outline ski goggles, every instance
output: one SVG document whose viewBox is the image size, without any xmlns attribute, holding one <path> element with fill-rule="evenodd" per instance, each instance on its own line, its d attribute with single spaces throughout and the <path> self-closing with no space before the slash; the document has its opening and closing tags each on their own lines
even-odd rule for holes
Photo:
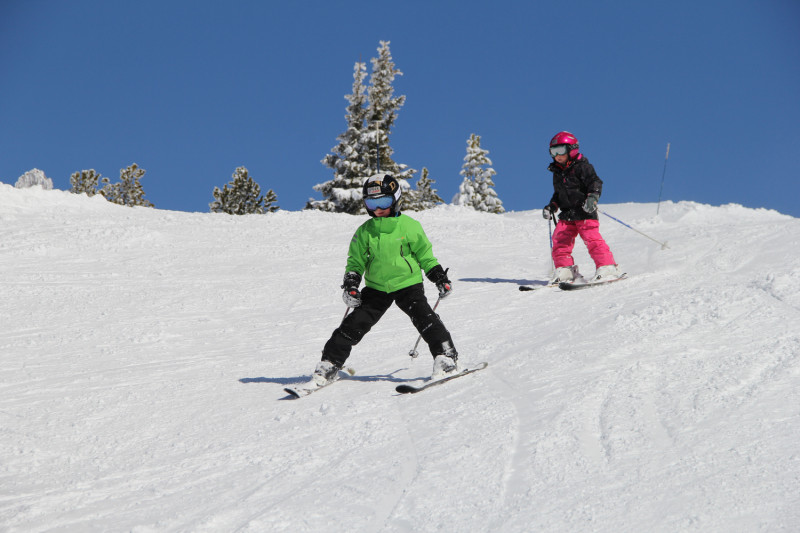
<svg viewBox="0 0 800 533">
<path fill-rule="evenodd" d="M 393 196 L 381 196 L 383 197 L 374 198 L 368 197 L 364 199 L 365 207 L 370 211 L 374 211 L 378 209 L 390 209 L 394 201 Z"/>
<path fill-rule="evenodd" d="M 561 145 L 551 146 L 549 150 L 552 157 L 554 157 L 558 155 L 566 155 L 568 152 L 568 146 L 563 144 Z"/>
</svg>

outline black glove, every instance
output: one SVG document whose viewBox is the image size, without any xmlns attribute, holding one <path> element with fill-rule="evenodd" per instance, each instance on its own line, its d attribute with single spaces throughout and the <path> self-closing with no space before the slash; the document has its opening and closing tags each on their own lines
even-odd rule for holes
<svg viewBox="0 0 800 533">
<path fill-rule="evenodd" d="M 354 308 L 360 306 L 361 302 L 361 294 L 358 288 L 362 279 L 362 276 L 355 272 L 351 271 L 344 274 L 343 283 L 341 287 L 344 291 L 342 297 L 345 304 L 349 307 Z"/>
<path fill-rule="evenodd" d="M 582 207 L 586 213 L 594 213 L 597 209 L 597 204 L 600 197 L 595 193 L 590 193 Z"/>
<path fill-rule="evenodd" d="M 452 285 L 447 276 L 447 271 L 450 269 L 444 270 L 441 265 L 437 265 L 428 272 L 426 274 L 429 280 L 435 284 L 438 290 L 440 299 L 446 298 L 452 291 Z"/>
<path fill-rule="evenodd" d="M 543 208 L 542 215 L 544 219 L 549 220 L 553 218 L 558 210 L 558 206 L 553 202 L 552 202 Z"/>
</svg>

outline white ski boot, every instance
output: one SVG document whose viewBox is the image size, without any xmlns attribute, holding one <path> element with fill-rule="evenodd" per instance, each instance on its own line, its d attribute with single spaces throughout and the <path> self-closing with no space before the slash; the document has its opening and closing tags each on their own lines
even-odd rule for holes
<svg viewBox="0 0 800 533">
<path fill-rule="evenodd" d="M 614 265 L 607 265 L 597 268 L 595 275 L 591 280 L 590 283 L 593 283 L 609 281 L 620 278 L 621 274 L 619 270 L 617 265 L 613 264 Z"/>
<path fill-rule="evenodd" d="M 338 372 L 341 369 L 329 361 L 321 360 L 317 365 L 312 375 L 312 380 L 318 387 L 322 387 L 338 379 Z"/>
<path fill-rule="evenodd" d="M 554 279 L 550 283 L 552 286 L 562 282 L 566 282 L 570 283 L 578 281 L 582 278 L 577 265 L 573 265 L 565 267 L 558 267 L 555 271 Z"/>
<path fill-rule="evenodd" d="M 459 368 L 457 360 L 457 353 L 452 353 L 450 354 L 440 354 L 434 357 L 432 376 L 431 374 L 431 380 L 437 380 L 459 372 Z"/>
</svg>

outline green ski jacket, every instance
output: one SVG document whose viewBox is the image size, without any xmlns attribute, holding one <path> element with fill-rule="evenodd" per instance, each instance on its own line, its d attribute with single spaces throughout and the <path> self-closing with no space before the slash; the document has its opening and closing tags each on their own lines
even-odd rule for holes
<svg viewBox="0 0 800 533">
<path fill-rule="evenodd" d="M 367 287 L 389 293 L 423 282 L 422 271 L 428 272 L 439 263 L 432 253 L 432 246 L 419 222 L 403 213 L 396 217 L 374 217 L 362 224 L 356 231 L 351 241 L 348 254 L 347 271 L 353 271 L 363 276 Z"/>
</svg>

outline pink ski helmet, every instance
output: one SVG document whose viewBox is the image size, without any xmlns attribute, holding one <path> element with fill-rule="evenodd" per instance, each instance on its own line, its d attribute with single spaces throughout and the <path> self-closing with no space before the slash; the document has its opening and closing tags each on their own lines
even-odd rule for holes
<svg viewBox="0 0 800 533">
<path fill-rule="evenodd" d="M 579 154 L 579 143 L 576 137 L 572 133 L 565 131 L 561 131 L 552 138 L 549 145 L 551 148 L 555 146 L 563 145 L 567 146 L 570 159 L 575 159 Z"/>
</svg>

